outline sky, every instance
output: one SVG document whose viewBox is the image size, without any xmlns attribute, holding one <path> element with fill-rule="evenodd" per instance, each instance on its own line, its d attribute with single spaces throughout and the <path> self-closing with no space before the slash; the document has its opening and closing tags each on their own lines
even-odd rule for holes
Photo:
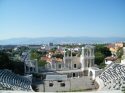
<svg viewBox="0 0 125 93">
<path fill-rule="evenodd" d="M 85 36 L 88 37 L 125 37 L 125 0 L 0 0 L 0 40 L 13 38 L 30 37 L 34 38 L 39 37 L 68 37 L 66 36 L 75 37 Z"/>
</svg>

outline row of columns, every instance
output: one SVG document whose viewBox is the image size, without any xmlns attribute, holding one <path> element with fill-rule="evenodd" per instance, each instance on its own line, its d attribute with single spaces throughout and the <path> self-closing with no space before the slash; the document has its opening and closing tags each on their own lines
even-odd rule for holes
<svg viewBox="0 0 125 93">
<path fill-rule="evenodd" d="M 65 65 L 66 67 L 65 63 L 66 65 L 66 60 L 67 58 L 71 59 L 71 63 L 70 66 L 72 70 L 72 49 L 70 49 L 71 51 L 71 56 L 69 57 L 70 56 L 66 56 L 66 49 L 64 49 L 64 60 L 63 58 L 64 64 L 64 70 L 66 68 Z"/>
<path fill-rule="evenodd" d="M 47 68 L 48 67 L 50 69 L 56 69 L 54 70 L 61 69 L 59 70 L 68 69 L 66 68 L 71 69 L 73 68 L 72 64 L 72 60 L 71 62 L 63 63 L 65 64 L 52 63 L 52 62 L 48 64 Z M 59 68 L 59 65 L 61 65 L 61 68 Z M 67 65 L 67 66 L 66 67 L 66 65 Z"/>
<path fill-rule="evenodd" d="M 38 65 L 36 61 L 35 63 L 35 67 L 31 67 L 27 66 L 24 62 L 24 73 L 32 73 L 33 72 L 38 73 Z"/>
<path fill-rule="evenodd" d="M 89 48 L 91 49 L 83 47 L 82 46 L 82 51 L 80 61 L 82 66 L 81 70 L 82 68 L 82 71 L 89 69 L 88 68 L 93 66 L 94 64 L 94 48 Z M 90 55 L 88 55 L 88 50 L 90 53 Z M 87 58 L 86 56 L 87 53 Z"/>
</svg>

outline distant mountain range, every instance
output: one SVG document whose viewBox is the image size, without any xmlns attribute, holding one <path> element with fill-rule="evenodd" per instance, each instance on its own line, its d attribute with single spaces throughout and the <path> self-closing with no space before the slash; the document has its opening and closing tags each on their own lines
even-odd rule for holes
<svg viewBox="0 0 125 93">
<path fill-rule="evenodd" d="M 50 42 L 52 42 L 56 44 L 56 43 L 60 44 L 65 43 L 89 43 L 87 44 L 92 43 L 104 43 L 119 42 L 125 42 L 125 38 L 123 37 L 124 38 L 118 37 L 107 37 L 103 38 L 99 37 L 43 37 L 41 38 L 15 38 L 4 40 L 0 40 L 0 45 L 13 45 L 28 44 L 46 44 Z"/>
</svg>

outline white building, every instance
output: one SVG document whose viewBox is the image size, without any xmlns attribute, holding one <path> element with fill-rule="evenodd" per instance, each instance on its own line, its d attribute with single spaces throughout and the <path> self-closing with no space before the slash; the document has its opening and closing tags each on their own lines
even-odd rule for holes
<svg viewBox="0 0 125 93">
<path fill-rule="evenodd" d="M 82 47 L 82 52 L 80 57 L 74 56 L 72 56 L 72 49 L 70 49 L 71 53 L 69 57 L 69 53 L 68 55 L 66 55 L 66 51 L 65 50 L 67 49 L 64 49 L 64 54 L 63 61 L 61 62 L 54 62 L 56 61 L 48 62 L 48 64 L 46 66 L 47 69 L 56 71 L 58 73 L 62 74 L 66 74 L 68 78 L 75 77 L 80 77 L 84 75 L 85 75 L 89 76 L 88 75 L 92 77 L 92 79 L 96 79 L 95 78 L 99 73 L 100 75 L 100 72 L 101 70 L 95 67 L 94 66 L 94 57 L 95 59 L 94 52 L 94 46 L 87 45 L 84 47 Z M 91 75 L 89 74 L 92 73 Z"/>
<path fill-rule="evenodd" d="M 125 47 L 123 47 L 123 55 L 121 60 L 121 64 L 125 64 Z"/>
<path fill-rule="evenodd" d="M 84 47 L 82 47 L 82 53 L 80 57 L 81 69 L 83 71 L 90 69 L 89 68 L 94 66 L 94 58 L 95 60 L 94 51 L 94 46 L 87 45 Z"/>
</svg>

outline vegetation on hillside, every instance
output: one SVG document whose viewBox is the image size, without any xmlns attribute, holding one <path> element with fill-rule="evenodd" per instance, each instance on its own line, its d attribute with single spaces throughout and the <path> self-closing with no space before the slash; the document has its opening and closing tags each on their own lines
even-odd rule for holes
<svg viewBox="0 0 125 93">
<path fill-rule="evenodd" d="M 122 57 L 123 53 L 123 49 L 122 48 L 118 49 L 118 51 L 116 53 L 117 56 L 120 60 Z"/>
<path fill-rule="evenodd" d="M 9 54 L 8 53 L 4 51 L 0 51 L 0 69 L 6 69 L 13 70 L 11 71 L 18 74 L 22 74 L 20 75 L 24 74 L 24 68 L 23 70 L 24 64 L 25 63 L 18 61 L 16 61 L 11 59 Z M 18 69 L 17 70 L 17 68 L 18 68 Z"/>
<path fill-rule="evenodd" d="M 105 66 L 104 59 L 109 56 L 111 56 L 111 53 L 107 47 L 104 47 L 107 45 L 99 44 L 97 45 L 95 45 L 95 65 L 96 63 L 99 67 L 100 68 L 104 68 Z"/>
<path fill-rule="evenodd" d="M 46 51 L 38 51 L 34 49 L 35 50 L 31 50 L 30 54 L 31 52 L 31 54 L 30 58 L 33 59 L 37 59 L 38 65 L 39 67 L 44 66 L 45 66 L 46 62 L 46 61 L 41 59 L 41 57 L 45 56 L 47 53 Z"/>
</svg>

